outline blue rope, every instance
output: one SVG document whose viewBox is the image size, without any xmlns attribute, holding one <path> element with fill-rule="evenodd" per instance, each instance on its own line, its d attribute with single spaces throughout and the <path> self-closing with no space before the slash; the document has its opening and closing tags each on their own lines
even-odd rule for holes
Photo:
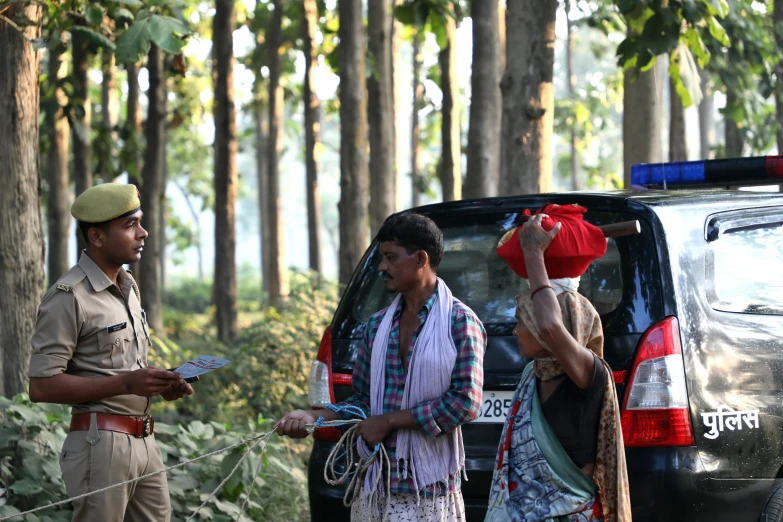
<svg viewBox="0 0 783 522">
<path fill-rule="evenodd" d="M 356 417 L 366 421 L 367 416 L 363 409 L 355 405 L 346 405 L 326 404 L 325 408 L 338 414 L 347 413 L 354 417 L 354 419 L 344 419 L 327 422 L 321 415 L 313 424 L 313 428 L 337 427 L 350 426 L 356 425 Z M 369 461 L 376 456 L 380 451 L 381 447 L 381 442 L 375 445 L 372 453 L 368 459 Z M 346 451 L 344 451 L 334 460 L 336 462 L 345 457 Z M 352 470 L 347 470 L 343 475 L 352 473 Z"/>
</svg>

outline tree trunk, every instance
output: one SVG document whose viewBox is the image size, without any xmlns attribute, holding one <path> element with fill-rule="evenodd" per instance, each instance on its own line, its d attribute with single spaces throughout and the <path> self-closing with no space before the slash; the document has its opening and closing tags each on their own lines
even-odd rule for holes
<svg viewBox="0 0 783 522">
<path fill-rule="evenodd" d="M 72 38 L 72 49 L 74 93 L 74 103 L 83 107 L 85 116 L 80 120 L 76 115 L 72 115 L 73 161 L 75 190 L 76 197 L 93 185 L 93 177 L 91 161 L 90 133 L 91 119 L 91 104 L 89 94 L 88 72 L 89 68 L 89 57 L 87 49 L 87 44 L 79 33 L 73 33 Z M 86 246 L 81 233 L 78 227 L 76 232 L 77 240 L 77 263 L 82 251 Z"/>
<path fill-rule="evenodd" d="M 140 90 L 138 77 L 139 73 L 139 64 L 128 64 L 127 69 L 128 96 L 127 105 L 127 112 L 126 131 L 127 135 L 126 142 L 128 161 L 125 166 L 128 173 L 128 183 L 136 185 L 141 190 L 141 174 L 140 148 L 139 144 L 141 136 L 141 115 L 139 101 Z"/>
<path fill-rule="evenodd" d="M 741 157 L 743 153 L 744 143 L 744 138 L 741 130 L 738 124 L 731 115 L 731 108 L 741 103 L 741 94 L 734 90 L 727 87 L 726 98 L 726 108 L 724 112 L 725 138 L 725 156 L 728 158 L 737 157 Z"/>
<path fill-rule="evenodd" d="M 213 22 L 213 42 L 212 59 L 213 63 L 215 140 L 214 145 L 215 221 L 215 257 L 213 290 L 216 313 L 218 338 L 223 341 L 235 339 L 237 332 L 237 301 L 235 212 L 238 182 L 236 112 L 234 101 L 234 82 L 233 31 L 235 23 L 235 0 L 217 0 L 215 16 Z"/>
<path fill-rule="evenodd" d="M 567 43 L 566 47 L 567 63 L 568 89 L 569 99 L 575 102 L 576 78 L 574 71 L 574 25 L 570 14 L 571 4 L 570 0 L 565 0 L 564 7 L 567 24 Z M 577 148 L 577 140 L 575 122 L 572 122 L 571 129 L 569 134 L 570 152 L 571 188 L 575 191 L 580 190 L 582 186 L 579 169 L 579 160 Z"/>
<path fill-rule="evenodd" d="M 500 85 L 500 49 L 498 0 L 472 0 L 471 5 L 471 15 L 473 23 L 473 44 L 470 115 L 468 145 L 467 172 L 464 193 L 466 199 L 496 196 L 500 163 L 501 98 Z"/>
<path fill-rule="evenodd" d="M 339 30 L 340 105 L 341 141 L 341 195 L 339 204 L 340 226 L 339 282 L 346 285 L 368 245 L 368 214 L 367 199 L 368 195 L 367 120 L 367 100 L 365 74 L 365 40 L 362 13 L 362 0 L 338 0 L 340 25 Z"/>
<path fill-rule="evenodd" d="M 780 80 L 783 78 L 783 61 L 778 60 L 775 69 L 777 80 L 775 87 L 775 94 L 777 129 L 776 138 L 778 154 L 783 154 L 783 81 Z M 773 21 L 774 35 L 778 52 L 783 51 L 783 0 L 774 0 L 773 15 Z"/>
<path fill-rule="evenodd" d="M 424 92 L 424 88 L 421 78 L 421 70 L 423 65 L 423 61 L 421 52 L 422 40 L 421 29 L 417 29 L 413 37 L 413 97 L 412 118 L 411 123 L 412 127 L 411 134 L 411 172 L 412 194 L 412 207 L 417 207 L 420 205 L 421 165 L 420 132 L 419 111 L 421 108 Z"/>
<path fill-rule="evenodd" d="M 670 99 L 670 122 L 669 145 L 669 161 L 688 161 L 688 153 L 686 139 L 684 106 L 680 97 L 675 88 L 674 82 L 670 79 L 669 81 Z"/>
<path fill-rule="evenodd" d="M 114 53 L 108 50 L 104 50 L 102 54 L 102 73 L 101 96 L 101 123 L 105 132 L 111 136 L 110 144 L 116 143 L 117 139 L 116 133 L 114 129 L 118 122 L 119 114 L 119 93 L 117 87 L 117 70 Z M 107 163 L 108 158 L 102 158 L 99 173 L 101 179 L 105 182 L 111 181 L 115 174 Z"/>
<path fill-rule="evenodd" d="M 269 128 L 268 109 L 264 92 L 264 80 L 260 72 L 257 72 L 253 87 L 256 91 L 255 117 L 256 123 L 256 171 L 258 191 L 258 201 L 260 232 L 260 248 L 262 275 L 262 293 L 268 297 L 270 292 L 269 284 L 270 276 L 269 259 L 271 250 L 270 231 L 270 220 L 266 202 L 266 198 L 268 187 L 268 152 Z"/>
<path fill-rule="evenodd" d="M 158 235 L 160 242 L 158 262 L 159 262 L 160 278 L 159 282 L 161 303 L 165 298 L 165 292 L 167 285 L 167 272 L 166 268 L 167 260 L 167 248 L 168 200 L 166 195 L 166 191 L 168 183 L 168 166 L 167 161 L 164 161 L 163 174 L 161 182 L 160 211 L 158 229 Z M 166 150 L 167 137 L 168 129 L 164 125 L 164 133 L 161 140 L 164 151 Z M 168 97 L 168 89 L 164 86 L 164 96 Z M 165 59 L 164 61 L 164 72 L 165 70 Z M 164 85 L 166 84 L 164 75 Z"/>
<path fill-rule="evenodd" d="M 506 16 L 507 18 L 505 2 L 499 1 L 498 4 L 498 19 L 500 47 L 499 48 L 499 82 L 501 81 L 506 68 L 507 31 L 506 30 Z"/>
<path fill-rule="evenodd" d="M 554 0 L 507 0 L 507 23 L 515 29 L 507 34 L 506 70 L 501 85 L 503 96 L 502 145 L 501 166 L 503 184 L 501 192 L 505 194 L 525 194 L 547 192 L 551 189 L 552 167 L 552 146 L 554 99 L 553 73 L 556 11 L 558 2 Z"/>
<path fill-rule="evenodd" d="M 394 133 L 394 85 L 392 75 L 391 19 L 393 6 L 391 0 L 375 0 L 368 3 L 368 24 L 370 60 L 373 66 L 368 82 L 368 108 L 370 151 L 370 201 L 369 205 L 371 236 L 376 234 L 386 218 L 394 212 L 396 196 Z"/>
<path fill-rule="evenodd" d="M 283 209 L 280 194 L 280 180 L 279 161 L 282 151 L 284 112 L 284 92 L 280 82 L 280 59 L 279 48 L 281 44 L 281 38 L 283 11 L 282 0 L 274 0 L 274 12 L 267 38 L 267 61 L 269 69 L 269 116 L 268 179 L 266 200 L 270 224 L 270 236 L 271 250 L 267 251 L 270 272 L 269 285 L 270 304 L 277 307 L 289 294 L 284 218 Z"/>
<path fill-rule="evenodd" d="M 35 329 L 36 317 L 44 282 L 44 243 L 39 204 L 39 76 L 40 58 L 29 41 L 41 37 L 41 25 L 26 26 L 23 30 L 24 36 L 7 22 L 0 19 L 0 127 L 3 131 L 3 138 L 0 142 L 0 185 L 5 189 L 0 192 L 0 286 L 4 290 L 0 307 L 0 393 L 8 398 L 27 389 L 31 338 Z M 38 4 L 11 3 L 2 14 L 12 20 L 17 13 L 22 13 L 29 19 L 40 25 L 42 7 Z"/>
<path fill-rule="evenodd" d="M 665 63 L 661 60 L 657 60 L 652 69 L 646 72 L 641 72 L 635 80 L 631 79 L 634 71 L 626 71 L 624 78 L 623 143 L 624 183 L 625 188 L 631 188 L 631 166 L 640 163 L 655 163 L 663 161 L 661 130 L 661 105 L 662 101 L 661 82 L 658 80 L 664 72 Z"/>
<path fill-rule="evenodd" d="M 395 173 L 394 171 L 396 192 L 395 199 L 395 212 L 403 208 L 401 197 L 402 171 L 404 163 L 403 149 L 400 139 L 400 133 L 396 131 L 397 127 L 401 127 L 407 123 L 402 110 L 402 98 L 401 94 L 404 88 L 402 71 L 403 67 L 402 62 L 402 33 L 404 26 L 392 13 L 391 19 L 392 43 L 392 50 L 393 104 L 393 108 L 395 119 L 393 127 L 395 155 Z M 394 0 L 394 8 L 402 4 L 404 0 Z"/>
<path fill-rule="evenodd" d="M 446 48 L 441 50 L 439 54 L 439 61 L 441 76 L 441 88 L 443 95 L 441 136 L 442 134 L 442 154 L 439 174 L 443 193 L 443 201 L 453 201 L 462 199 L 461 145 L 460 118 L 460 95 L 458 79 L 457 47 L 456 40 L 456 22 L 453 17 L 447 15 L 445 21 L 448 43 Z"/>
<path fill-rule="evenodd" d="M 47 156 L 47 167 L 48 199 L 47 205 L 48 237 L 48 286 L 52 285 L 59 277 L 69 270 L 68 247 L 71 218 L 69 210 L 69 190 L 68 161 L 70 130 L 62 109 L 67 103 L 67 97 L 61 88 L 54 87 L 53 95 L 59 106 L 51 121 L 47 119 L 50 143 Z M 68 75 L 68 65 L 59 51 L 51 50 L 49 55 L 48 72 L 47 76 L 50 86 L 56 86 L 58 80 Z"/>
<path fill-rule="evenodd" d="M 698 109 L 699 115 L 700 137 L 700 153 L 701 159 L 709 159 L 714 156 L 712 152 L 712 147 L 714 143 L 714 92 L 710 84 L 709 77 L 705 70 L 700 69 L 701 84 L 703 97 Z"/>
<path fill-rule="evenodd" d="M 165 144 L 166 102 L 165 75 L 163 63 L 163 53 L 154 43 L 148 54 L 147 66 L 149 79 L 148 100 L 148 111 L 145 129 L 146 152 L 142 174 L 141 207 L 144 213 L 144 225 L 149 234 L 145 241 L 144 253 L 138 263 L 138 283 L 149 326 L 159 333 L 162 329 L 162 319 L 160 258 L 165 230 L 160 230 L 161 215 L 165 201 L 163 182 L 165 174 Z"/>
<path fill-rule="evenodd" d="M 321 105 L 315 90 L 314 68 L 317 63 L 317 54 L 315 41 L 319 15 L 316 0 L 304 0 L 304 31 L 303 35 L 305 62 L 304 101 L 304 112 L 306 155 L 306 183 L 308 226 L 309 262 L 310 269 L 317 273 L 321 274 L 320 243 L 319 235 L 321 223 L 321 200 L 318 179 L 320 152 Z"/>
</svg>

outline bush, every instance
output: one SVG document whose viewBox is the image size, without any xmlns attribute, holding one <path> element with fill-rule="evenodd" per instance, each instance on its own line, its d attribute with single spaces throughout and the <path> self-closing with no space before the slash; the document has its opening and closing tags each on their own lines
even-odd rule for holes
<svg viewBox="0 0 783 522">
<path fill-rule="evenodd" d="M 70 419 L 67 406 L 32 404 L 23 393 L 10 400 L 0 397 L 0 414 L 6 417 L 0 428 L 0 474 L 10 491 L 9 504 L 0 508 L 0 518 L 67 498 L 59 467 L 59 453 Z M 223 488 L 200 513 L 196 520 L 229 521 L 235 518 L 244 499 L 257 467 L 259 471 L 247 506 L 241 521 L 266 520 L 309 521 L 304 456 L 309 450 L 309 442 L 295 442 L 273 436 L 259 462 L 260 446 L 249 456 Z M 169 425 L 156 422 L 155 431 L 166 465 L 170 466 L 233 444 L 271 429 L 272 423 L 260 417 L 256 422 L 233 426 L 211 422 L 192 421 L 186 425 Z M 168 480 L 173 512 L 172 520 L 186 520 L 228 474 L 247 448 L 240 447 L 168 472 Z M 29 514 L 24 521 L 67 522 L 71 519 L 71 505 Z"/>
</svg>

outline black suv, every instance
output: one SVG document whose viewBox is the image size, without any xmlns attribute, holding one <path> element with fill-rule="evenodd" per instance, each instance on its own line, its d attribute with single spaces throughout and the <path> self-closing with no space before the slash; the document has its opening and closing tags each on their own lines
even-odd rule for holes
<svg viewBox="0 0 783 522">
<path fill-rule="evenodd" d="M 438 204 L 415 209 L 433 219 L 444 231 L 445 253 L 438 272 L 456 296 L 475 311 L 488 330 L 482 417 L 463 427 L 468 481 L 461 485 L 469 521 L 483 521 L 503 421 L 526 360 L 520 357 L 512 330 L 515 325 L 515 297 L 525 284 L 495 252 L 499 237 L 522 221 L 522 212 L 552 203 L 584 205 L 588 210 L 585 218 L 598 226 L 638 219 L 642 233 L 608 240 L 607 254 L 593 263 L 582 278 L 579 291 L 589 298 L 601 315 L 605 337 L 605 357 L 613 370 L 621 404 L 634 522 L 655 521 L 756 522 L 782 522 L 783 490 L 776 487 L 783 476 L 783 194 L 704 189 L 694 190 L 554 194 L 498 198 Z M 310 402 L 315 406 L 344 399 L 351 394 L 351 374 L 357 345 L 369 316 L 392 302 L 377 269 L 380 259 L 377 242 L 372 244 L 360 263 L 323 338 L 311 375 Z M 324 483 L 324 463 L 340 432 L 318 430 L 309 465 L 309 491 L 312 521 L 347 521 L 350 515 L 342 503 L 343 490 Z"/>
</svg>

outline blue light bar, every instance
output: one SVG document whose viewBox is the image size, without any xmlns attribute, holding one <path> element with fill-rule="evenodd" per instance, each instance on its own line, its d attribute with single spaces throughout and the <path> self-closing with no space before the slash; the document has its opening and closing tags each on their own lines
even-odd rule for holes
<svg viewBox="0 0 783 522">
<path fill-rule="evenodd" d="M 632 185 L 651 187 L 677 187 L 688 186 L 695 187 L 718 186 L 742 186 L 783 183 L 783 156 L 764 156 L 756 157 L 647 164 L 632 165 L 631 178 Z"/>
<path fill-rule="evenodd" d="M 701 183 L 705 181 L 705 161 L 696 161 L 690 162 L 687 161 L 683 162 L 660 163 L 654 164 L 641 164 L 633 165 L 631 175 L 632 185 L 651 186 L 667 184 L 668 185 L 697 184 Z"/>
</svg>

